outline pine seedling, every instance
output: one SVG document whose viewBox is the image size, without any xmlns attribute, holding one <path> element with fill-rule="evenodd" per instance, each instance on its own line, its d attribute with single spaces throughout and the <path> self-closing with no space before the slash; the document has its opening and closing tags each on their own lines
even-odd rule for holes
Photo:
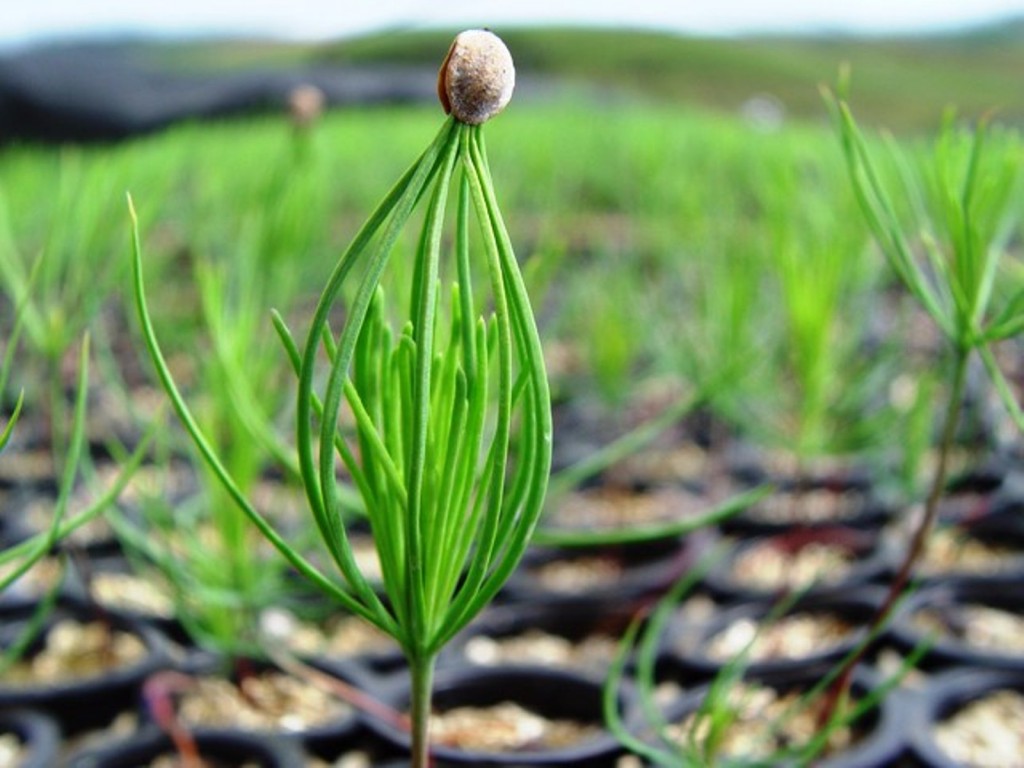
<svg viewBox="0 0 1024 768">
<path fill-rule="evenodd" d="M 323 290 L 301 348 L 278 314 L 273 321 L 298 376 L 296 441 L 298 464 L 308 503 L 324 545 L 345 586 L 328 577 L 280 536 L 244 495 L 216 455 L 176 387 L 162 355 L 146 304 L 138 236 L 134 238 L 135 291 L 146 343 L 163 384 L 193 441 L 235 502 L 292 564 L 345 607 L 397 639 L 408 659 L 411 678 L 412 765 L 421 768 L 428 763 L 427 727 L 435 661 L 440 649 L 490 602 L 520 561 L 542 510 L 551 460 L 550 398 L 537 328 L 491 180 L 481 125 L 507 105 L 514 85 L 514 66 L 505 45 L 488 31 L 472 30 L 458 35 L 440 69 L 439 96 L 448 116 L 435 138 L 382 201 L 339 260 Z M 357 489 L 374 536 L 383 577 L 382 596 L 357 566 L 347 531 L 344 487 L 337 477 L 343 470 Z M 422 226 L 411 260 L 400 268 L 411 277 L 405 311 L 393 309 L 381 282 L 400 236 L 416 211 L 423 211 Z M 344 297 L 344 323 L 336 333 L 329 324 Z M 448 208 L 454 208 L 454 233 L 445 239 Z M 444 292 L 442 275 L 451 275 L 454 287 Z"/>
</svg>

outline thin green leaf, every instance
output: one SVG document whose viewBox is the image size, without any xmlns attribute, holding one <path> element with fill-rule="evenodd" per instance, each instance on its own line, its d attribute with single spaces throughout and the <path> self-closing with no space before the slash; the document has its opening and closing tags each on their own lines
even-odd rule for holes
<svg viewBox="0 0 1024 768">
<path fill-rule="evenodd" d="M 0 432 L 0 454 L 5 449 L 13 433 L 13 430 L 20 416 L 24 401 L 24 390 L 20 391 L 13 410 L 2 432 Z"/>
<path fill-rule="evenodd" d="M 1024 430 L 1024 412 L 1018 402 L 1014 393 L 1005 377 L 1000 370 L 994 355 L 989 345 L 984 345 L 977 348 L 987 373 L 992 381 L 1003 405 L 1019 430 Z"/>
<path fill-rule="evenodd" d="M 231 499 L 277 550 L 304 576 L 319 589 L 339 602 L 347 609 L 361 616 L 388 633 L 396 631 L 388 614 L 373 610 L 342 590 L 285 541 L 262 515 L 254 508 L 235 483 L 214 452 L 179 391 L 170 372 L 156 336 L 145 295 L 142 265 L 142 251 L 134 207 L 129 195 L 128 204 L 132 228 L 132 246 L 135 302 L 146 346 L 161 383 L 182 423 L 205 462 Z"/>
</svg>

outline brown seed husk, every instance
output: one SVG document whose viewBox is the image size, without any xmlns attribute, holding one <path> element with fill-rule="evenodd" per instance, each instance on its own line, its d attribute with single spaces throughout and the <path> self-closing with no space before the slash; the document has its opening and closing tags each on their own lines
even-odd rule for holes
<svg viewBox="0 0 1024 768">
<path fill-rule="evenodd" d="M 456 37 L 440 69 L 438 81 L 438 95 L 446 114 L 451 114 L 461 122 L 471 125 L 479 125 L 501 112 L 510 100 L 515 85 L 515 71 L 510 52 L 500 38 L 487 30 L 466 30 Z"/>
</svg>

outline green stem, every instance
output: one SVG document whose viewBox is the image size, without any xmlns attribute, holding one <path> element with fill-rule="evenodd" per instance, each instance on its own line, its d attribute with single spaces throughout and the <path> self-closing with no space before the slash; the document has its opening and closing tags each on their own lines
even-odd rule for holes
<svg viewBox="0 0 1024 768">
<path fill-rule="evenodd" d="M 429 722 L 430 718 L 433 678 L 436 656 L 432 654 L 423 657 L 409 658 L 409 670 L 411 685 L 410 714 L 412 759 L 411 768 L 426 768 L 430 765 L 429 742 Z"/>
<path fill-rule="evenodd" d="M 49 449 L 53 470 L 54 477 L 60 477 L 64 468 L 64 461 L 63 452 L 67 444 L 65 428 L 67 417 L 67 411 L 61 371 L 60 358 L 56 356 L 50 356 L 47 361 L 47 373 L 49 393 L 48 411 L 49 421 Z"/>
</svg>

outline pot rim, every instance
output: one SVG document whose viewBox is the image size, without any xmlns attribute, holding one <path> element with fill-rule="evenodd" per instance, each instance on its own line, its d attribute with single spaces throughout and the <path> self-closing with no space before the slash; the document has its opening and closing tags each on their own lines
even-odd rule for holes
<svg viewBox="0 0 1024 768">
<path fill-rule="evenodd" d="M 911 749 L 919 759 L 936 768 L 955 768 L 960 765 L 941 749 L 935 737 L 934 725 L 966 704 L 988 693 L 1007 688 L 1024 694 L 1024 670 L 992 669 L 980 669 L 965 667 L 955 667 L 932 676 L 920 690 L 914 692 L 914 702 L 911 708 L 912 718 L 909 730 Z"/>
<path fill-rule="evenodd" d="M 1024 615 L 1024 595 L 1017 590 L 1007 589 L 1007 580 L 978 577 L 961 577 L 923 586 L 909 595 L 899 606 L 889 627 L 889 637 L 896 645 L 905 650 L 916 648 L 928 639 L 928 634 L 913 625 L 912 616 L 917 610 L 945 601 L 960 603 L 979 603 L 998 608 L 1009 606 Z M 933 664 L 967 664 L 981 668 L 997 668 L 1024 672 L 1024 652 L 1017 654 L 974 647 L 958 639 L 943 635 L 934 637 L 923 658 Z"/>
</svg>

